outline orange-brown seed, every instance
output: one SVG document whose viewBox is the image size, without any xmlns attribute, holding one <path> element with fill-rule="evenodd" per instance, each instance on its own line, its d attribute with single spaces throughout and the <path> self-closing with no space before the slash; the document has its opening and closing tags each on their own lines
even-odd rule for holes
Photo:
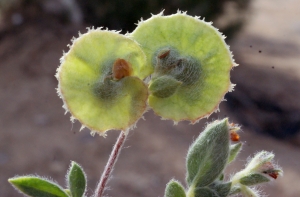
<svg viewBox="0 0 300 197">
<path fill-rule="evenodd" d="M 278 175 L 278 173 L 276 172 L 271 172 L 273 173 L 268 173 L 268 175 L 275 179 L 277 179 Z"/>
<path fill-rule="evenodd" d="M 231 141 L 235 141 L 233 142 L 239 141 L 240 137 L 235 131 L 231 131 L 230 135 Z"/>
<path fill-rule="evenodd" d="M 118 58 L 114 63 L 113 68 L 113 78 L 118 80 L 123 78 L 127 76 L 130 76 L 132 73 L 132 69 L 130 64 L 126 60 Z"/>
</svg>

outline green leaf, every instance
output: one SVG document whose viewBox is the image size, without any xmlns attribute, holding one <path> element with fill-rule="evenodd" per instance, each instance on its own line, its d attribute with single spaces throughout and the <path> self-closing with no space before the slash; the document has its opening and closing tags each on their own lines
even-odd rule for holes
<svg viewBox="0 0 300 197">
<path fill-rule="evenodd" d="M 227 163 L 229 154 L 229 125 L 227 119 L 222 119 L 224 120 L 214 122 L 208 125 L 206 129 L 202 132 L 189 149 L 187 156 L 186 164 L 187 168 L 187 174 L 186 179 L 189 186 L 193 185 L 196 187 L 201 187 L 209 185 L 221 175 Z"/>
<path fill-rule="evenodd" d="M 199 187 L 200 188 L 196 188 L 194 192 L 195 196 L 194 194 L 194 197 L 221 197 L 218 194 L 209 188 L 205 188 L 207 187 L 203 188 Z"/>
<path fill-rule="evenodd" d="M 266 182 L 268 182 L 271 180 L 263 175 L 259 174 L 251 174 L 246 176 L 240 179 L 240 183 L 247 186 L 250 186 Z"/>
<path fill-rule="evenodd" d="M 235 160 L 236 157 L 240 151 L 242 146 L 242 143 L 240 142 L 235 144 L 234 144 L 230 146 L 230 152 L 228 160 L 228 164 L 232 162 L 234 160 Z"/>
<path fill-rule="evenodd" d="M 165 193 L 164 197 L 186 197 L 185 191 L 182 185 L 177 181 L 173 179 L 167 184 L 165 191 Z"/>
<path fill-rule="evenodd" d="M 27 195 L 33 197 L 68 197 L 67 193 L 57 184 L 51 181 L 47 180 L 46 179 L 34 176 L 20 176 L 22 177 L 18 177 L 12 178 L 8 180 L 14 187 L 22 192 Z"/>
<path fill-rule="evenodd" d="M 86 176 L 81 166 L 79 166 L 76 162 L 72 161 L 71 166 L 67 175 L 69 188 L 72 195 L 72 197 L 81 197 L 84 195 L 86 188 Z"/>
<path fill-rule="evenodd" d="M 211 185 L 209 187 L 214 191 L 221 197 L 227 197 L 231 189 L 231 187 L 232 183 L 230 182 L 225 183 L 221 182 L 216 182 Z"/>
</svg>

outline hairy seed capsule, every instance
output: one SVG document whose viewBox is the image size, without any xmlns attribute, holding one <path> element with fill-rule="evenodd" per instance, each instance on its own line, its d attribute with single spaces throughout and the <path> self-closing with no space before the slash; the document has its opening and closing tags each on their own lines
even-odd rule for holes
<svg viewBox="0 0 300 197">
<path fill-rule="evenodd" d="M 167 75 L 182 83 L 170 97 L 157 97 L 156 91 L 151 91 L 148 101 L 155 113 L 166 119 L 170 119 L 176 122 L 184 120 L 188 120 L 195 123 L 203 117 L 207 117 L 217 109 L 219 104 L 223 99 L 225 94 L 229 91 L 232 86 L 230 80 L 230 70 L 235 64 L 228 46 L 226 44 L 221 33 L 209 23 L 199 19 L 199 17 L 188 16 L 185 12 L 179 12 L 169 16 L 165 16 L 161 13 L 150 18 L 138 24 L 137 28 L 129 35 L 143 47 L 147 59 L 147 65 L 151 65 L 154 71 L 151 77 L 150 84 L 162 76 Z M 185 28 L 181 28 L 183 23 Z"/>
<path fill-rule="evenodd" d="M 65 54 L 61 60 L 61 64 L 56 75 L 59 81 L 58 90 L 59 96 L 63 98 L 64 106 L 72 115 L 72 119 L 77 119 L 81 122 L 83 126 L 89 128 L 93 134 L 97 131 L 100 135 L 104 135 L 106 131 L 114 129 L 126 131 L 133 127 L 139 118 L 140 119 L 147 108 L 148 89 L 143 79 L 152 73 L 153 67 L 146 64 L 146 57 L 138 43 L 129 38 L 114 31 L 103 30 L 99 28 L 97 29 L 90 29 L 87 33 L 83 34 L 78 38 L 74 39 L 69 51 Z"/>
</svg>

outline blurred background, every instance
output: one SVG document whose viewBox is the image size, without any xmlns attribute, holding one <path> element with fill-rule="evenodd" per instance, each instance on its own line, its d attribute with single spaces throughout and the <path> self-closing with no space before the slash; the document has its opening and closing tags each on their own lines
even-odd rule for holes
<svg viewBox="0 0 300 197">
<path fill-rule="evenodd" d="M 100 0 L 0 0 L 0 196 L 7 197 L 22 196 L 8 184 L 7 179 L 16 175 L 35 174 L 46 177 L 51 177 L 61 185 L 65 185 L 65 174 L 72 159 L 82 165 L 88 175 L 88 194 L 91 195 L 100 176 L 119 131 L 109 131 L 107 137 L 91 136 L 88 130 L 79 131 L 80 126 L 78 122 L 72 124 L 62 108 L 62 102 L 56 94 L 57 81 L 54 76 L 63 52 L 68 50 L 67 46 L 73 36 L 78 37 L 78 32 L 86 33 L 86 27 L 93 26 L 97 27 L 101 26 L 116 30 L 122 30 L 122 33 L 131 32 L 141 17 L 145 19 L 164 10 L 165 15 L 175 13 L 179 9 L 185 11 L 189 14 L 204 17 L 206 21 L 211 21 L 228 37 L 226 41 L 230 45 L 239 67 L 234 68 L 232 72 L 232 82 L 237 84 L 235 92 L 225 95 L 227 101 L 220 104 L 221 112 L 211 115 L 209 121 L 229 116 L 230 120 L 242 126 L 241 139 L 245 144 L 242 152 L 235 163 L 230 165 L 227 170 L 229 179 L 230 174 L 242 168 L 248 156 L 260 150 L 273 151 L 279 164 L 283 167 L 284 176 L 261 188 L 271 196 L 296 197 L 300 196 L 300 76 L 300 0 L 294 0 L 168 0 L 164 1 L 158 0 Z M 184 183 L 185 169 L 185 155 L 189 146 L 202 130 L 207 120 L 203 120 L 195 126 L 183 121 L 176 126 L 170 121 L 162 121 L 150 111 L 145 114 L 145 120 L 140 120 L 135 130 L 131 131 L 108 186 L 107 195 L 112 196 L 152 197 L 163 196 L 166 184 L 172 177 Z"/>
</svg>

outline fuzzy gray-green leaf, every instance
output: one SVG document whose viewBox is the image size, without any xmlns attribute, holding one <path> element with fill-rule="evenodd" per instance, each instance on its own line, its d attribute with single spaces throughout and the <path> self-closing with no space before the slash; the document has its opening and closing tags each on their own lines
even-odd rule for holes
<svg viewBox="0 0 300 197">
<path fill-rule="evenodd" d="M 194 192 L 195 196 L 194 194 L 194 197 L 220 197 L 217 193 L 209 188 L 203 187 L 205 188 L 203 188 L 199 187 L 201 188 L 196 188 Z"/>
<path fill-rule="evenodd" d="M 235 144 L 234 144 L 230 146 L 230 152 L 228 160 L 228 163 L 230 163 L 234 160 L 235 160 L 236 157 L 240 151 L 242 146 L 242 143 L 240 142 Z"/>
<path fill-rule="evenodd" d="M 70 169 L 68 173 L 68 183 L 70 191 L 72 195 L 72 197 L 81 197 L 84 195 L 86 188 L 86 176 L 81 166 L 79 166 L 76 162 L 72 161 Z"/>
<path fill-rule="evenodd" d="M 269 179 L 263 175 L 259 174 L 251 174 L 246 176 L 240 179 L 240 183 L 247 186 L 250 186 L 266 182 L 268 182 L 271 180 Z"/>
<path fill-rule="evenodd" d="M 220 197 L 227 197 L 231 189 L 231 187 L 232 183 L 230 182 L 225 183 L 221 182 L 217 181 L 219 182 L 216 182 L 209 186 L 209 188 L 216 192 Z"/>
<path fill-rule="evenodd" d="M 165 194 L 164 197 L 186 197 L 185 191 L 182 185 L 177 181 L 172 179 L 167 185 L 165 190 Z"/>
<path fill-rule="evenodd" d="M 12 178 L 8 180 L 14 187 L 22 192 L 27 195 L 33 197 L 68 197 L 67 193 L 57 184 L 53 182 L 39 177 L 33 176 L 21 176 L 23 177 L 18 177 Z"/>
<path fill-rule="evenodd" d="M 189 149 L 186 164 L 187 168 L 187 172 L 186 179 L 189 186 L 193 185 L 196 187 L 202 187 L 206 186 L 210 184 L 221 175 L 227 163 L 229 155 L 229 125 L 227 119 L 222 119 L 224 120 L 214 122 L 208 125 L 206 129 L 202 132 Z"/>
</svg>

